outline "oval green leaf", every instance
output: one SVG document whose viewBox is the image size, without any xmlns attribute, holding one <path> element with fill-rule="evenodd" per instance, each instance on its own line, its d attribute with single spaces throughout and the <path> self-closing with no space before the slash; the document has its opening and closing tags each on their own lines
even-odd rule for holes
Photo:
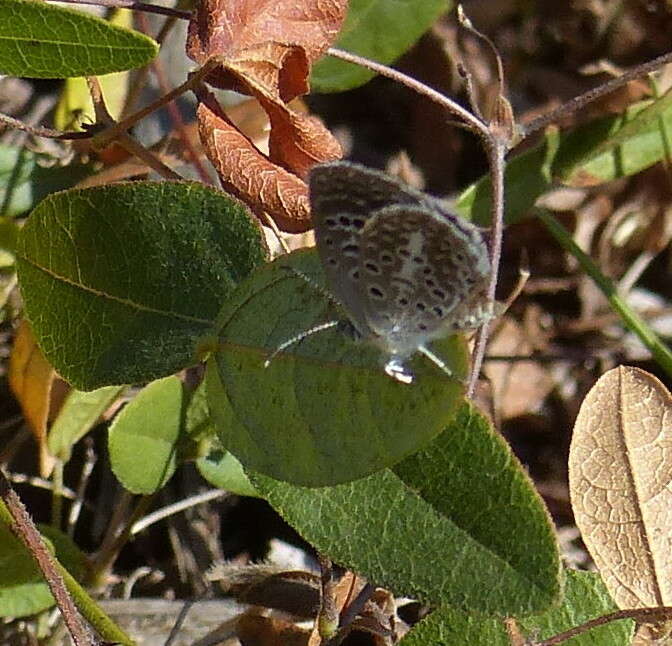
<svg viewBox="0 0 672 646">
<path fill-rule="evenodd" d="M 402 55 L 425 33 L 441 14 L 448 11 L 453 4 L 448 0 L 422 0 L 422 2 L 400 2 L 396 0 L 350 0 L 348 13 L 337 42 L 336 47 L 384 64 L 391 63 Z M 313 91 L 322 93 L 343 91 L 357 87 L 369 81 L 376 74 L 368 69 L 328 56 L 315 63 L 311 76 L 311 87 Z"/>
<path fill-rule="evenodd" d="M 138 182 L 62 192 L 48 197 L 33 211 L 21 232 L 17 245 L 18 275 L 27 314 L 42 350 L 64 379 L 84 391 L 107 385 L 142 382 L 171 374 L 196 360 L 198 339 L 210 330 L 215 317 L 237 283 L 267 258 L 260 228 L 243 205 L 222 193 L 192 182 Z"/>
<path fill-rule="evenodd" d="M 415 377 L 412 384 L 400 384 L 383 372 L 384 357 L 374 348 L 352 341 L 339 328 L 317 332 L 274 358 L 267 369 L 263 363 L 281 343 L 323 322 L 345 317 L 334 308 L 326 295 L 319 261 L 314 251 L 301 251 L 285 256 L 259 270 L 238 289 L 219 318 L 219 349 L 209 361 L 207 376 L 208 396 L 212 417 L 223 444 L 245 467 L 296 484 L 319 486 L 349 481 L 388 467 L 430 442 L 449 422 L 461 401 L 462 382 L 448 377 L 423 357 L 416 357 L 408 364 Z M 462 337 L 454 337 L 433 347 L 458 376 L 466 373 L 466 347 Z M 300 271 L 310 282 L 296 274 L 292 269 Z"/>
<path fill-rule="evenodd" d="M 123 409 L 110 426 L 108 440 L 111 467 L 115 475 L 127 490 L 137 494 L 152 494 L 167 482 L 175 470 L 177 462 L 177 444 L 182 424 L 183 392 L 182 384 L 177 377 L 173 376 L 150 383 Z"/>
<path fill-rule="evenodd" d="M 106 21 L 82 12 L 32 0 L 0 0 L 0 73 L 15 76 L 38 78 L 63 78 L 76 76 L 97 75 L 140 67 L 148 63 L 155 57 L 158 50 L 157 43 L 144 34 L 116 26 Z"/>
<path fill-rule="evenodd" d="M 565 594 L 562 604 L 540 615 L 518 620 L 522 631 L 536 643 L 617 609 L 610 597 L 598 574 L 569 570 L 567 574 Z M 416 625 L 401 641 L 401 646 L 425 646 L 429 644 L 467 644 L 471 646 L 511 646 L 511 641 L 507 635 L 502 621 L 470 615 L 448 608 L 440 608 Z M 578 636 L 563 642 L 563 646 L 630 646 L 634 630 L 634 623 L 630 620 L 620 620 L 590 630 Z"/>
<path fill-rule="evenodd" d="M 196 465 L 201 475 L 211 484 L 216 487 L 241 496 L 259 497 L 259 494 L 251 483 L 239 461 L 230 453 L 221 449 L 214 449 L 207 455 L 197 460 Z"/>
<path fill-rule="evenodd" d="M 372 583 L 391 589 L 396 595 L 409 596 L 431 604 L 448 604 L 460 609 L 492 615 L 509 616 L 543 611 L 558 600 L 561 589 L 561 572 L 553 528 L 540 498 L 503 439 L 478 412 L 465 403 L 452 424 L 425 449 L 394 468 L 348 484 L 322 488 L 297 487 L 256 473 L 248 473 L 256 489 L 311 544 L 338 563 L 364 575 Z"/>
</svg>

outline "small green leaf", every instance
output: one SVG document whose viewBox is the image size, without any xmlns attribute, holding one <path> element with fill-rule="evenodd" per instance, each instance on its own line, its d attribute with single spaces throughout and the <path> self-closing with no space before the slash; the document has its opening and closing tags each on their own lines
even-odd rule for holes
<svg viewBox="0 0 672 646">
<path fill-rule="evenodd" d="M 41 349 L 63 378 L 84 391 L 106 385 L 142 382 L 171 374 L 197 360 L 196 350 L 200 337 L 209 331 L 218 312 L 238 282 L 267 257 L 260 228 L 243 205 L 227 195 L 192 182 L 137 182 L 70 191 L 49 196 L 34 210 L 20 234 L 17 246 L 18 275 L 26 310 Z"/>
<path fill-rule="evenodd" d="M 448 11 L 453 4 L 448 0 L 421 0 L 423 2 L 391 0 L 350 0 L 348 14 L 335 47 L 385 64 L 393 62 L 409 49 L 429 28 L 441 14 Z M 375 74 L 368 69 L 327 56 L 319 61 L 313 68 L 311 76 L 311 86 L 313 91 L 322 93 L 343 91 L 357 87 L 369 81 Z"/>
<path fill-rule="evenodd" d="M 64 462 L 69 461 L 73 445 L 88 432 L 102 415 L 123 391 L 123 387 L 111 386 L 88 392 L 73 390 L 69 393 L 49 431 L 48 440 L 49 452 Z"/>
<path fill-rule="evenodd" d="M 321 488 L 298 487 L 249 472 L 253 484 L 269 502 L 305 539 L 336 562 L 362 574 L 371 582 L 391 589 L 395 594 L 412 597 L 428 603 L 448 604 L 462 610 L 502 616 L 519 615 L 545 610 L 558 599 L 561 589 L 561 573 L 553 529 L 542 501 L 510 449 L 486 419 L 466 404 L 446 430 L 418 455 L 414 455 L 396 467 L 344 485 Z"/>
<path fill-rule="evenodd" d="M 572 131 L 560 134 L 555 130 L 550 130 L 539 144 L 507 162 L 505 178 L 506 223 L 514 223 L 527 216 L 538 197 L 558 182 L 571 186 L 591 186 L 635 174 L 665 158 L 666 151 L 661 122 L 668 128 L 672 127 L 672 99 L 668 94 L 654 101 L 641 102 L 627 109 L 624 114 L 597 119 Z M 486 226 L 490 220 L 490 177 L 485 176 L 464 191 L 457 202 L 458 210 L 475 223 Z"/>
<path fill-rule="evenodd" d="M 302 251 L 285 256 L 255 272 L 237 291 L 220 316 L 220 350 L 210 358 L 206 379 L 211 413 L 223 444 L 245 467 L 286 481 L 317 487 L 356 479 L 395 463 L 425 445 L 445 427 L 461 403 L 462 383 L 447 376 L 422 356 L 408 363 L 415 377 L 412 384 L 401 384 L 383 373 L 384 358 L 377 349 L 351 340 L 338 328 L 314 334 L 275 357 L 267 369 L 263 363 L 280 344 L 326 320 L 346 318 L 334 309 L 320 286 L 324 280 L 316 253 Z M 455 336 L 433 348 L 460 376 L 466 373 L 467 360 L 464 339 Z M 313 284 L 291 272 L 292 268 L 300 270 Z"/>
<path fill-rule="evenodd" d="M 567 570 L 565 596 L 562 604 L 540 615 L 519 620 L 519 624 L 525 634 L 531 637 L 535 643 L 541 641 L 617 609 L 598 575 L 593 573 Z M 464 644 L 471 646 L 510 646 L 510 641 L 501 620 L 490 619 L 462 613 L 454 609 L 444 607 L 436 610 L 416 625 L 401 641 L 401 646 L 425 646 L 429 644 L 437 646 Z M 581 635 L 563 642 L 563 646 L 629 646 L 634 632 L 634 623 L 630 620 L 619 620 L 591 630 Z"/>
<path fill-rule="evenodd" d="M 106 21 L 73 9 L 59 7 L 33 0 L 0 0 L 0 73 L 16 76 L 39 78 L 63 78 L 75 76 L 97 75 L 139 67 L 148 63 L 155 57 L 158 50 L 157 43 L 143 34 L 113 25 Z"/>
<path fill-rule="evenodd" d="M 27 149 L 0 145 L 0 214 L 6 217 L 12 217 L 29 211 L 42 199 L 51 193 L 68 188 L 91 174 L 93 166 L 89 164 L 73 163 L 66 166 L 53 166 L 53 161 L 50 157 L 32 152 Z M 43 166 L 46 163 L 51 163 L 50 167 Z"/>
<path fill-rule="evenodd" d="M 164 485 L 174 472 L 177 462 L 177 444 L 182 423 L 183 391 L 182 384 L 177 377 L 172 376 L 154 382 L 143 389 L 121 412 L 115 419 L 109 428 L 109 451 L 112 470 L 126 489 L 137 494 L 152 494 Z"/>
<path fill-rule="evenodd" d="M 258 493 L 245 473 L 239 461 L 230 453 L 221 449 L 213 449 L 209 455 L 199 459 L 196 463 L 198 469 L 202 476 L 215 487 L 228 490 L 233 493 L 243 496 L 260 497 Z"/>
<path fill-rule="evenodd" d="M 32 556 L 20 541 L 16 538 L 5 524 L 0 523 L 0 595 L 0 617 L 22 617 L 37 613 L 54 605 L 54 600 Z M 54 549 L 57 557 L 66 568 L 77 578 L 83 575 L 85 558 L 70 538 L 54 528 L 42 526 L 41 529 Z"/>
</svg>

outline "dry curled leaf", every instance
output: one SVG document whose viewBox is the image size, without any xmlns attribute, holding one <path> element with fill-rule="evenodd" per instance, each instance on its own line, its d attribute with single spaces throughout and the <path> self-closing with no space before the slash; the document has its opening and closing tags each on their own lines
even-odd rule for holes
<svg viewBox="0 0 672 646">
<path fill-rule="evenodd" d="M 286 170 L 269 162 L 247 138 L 229 122 L 210 94 L 207 98 L 203 95 L 197 110 L 200 135 L 212 163 L 218 173 L 224 189 L 236 195 L 258 214 L 265 211 L 271 216 L 282 230 L 297 233 L 306 231 L 311 227 L 308 191 L 305 182 Z"/>
<path fill-rule="evenodd" d="M 255 209 L 268 211 L 283 230 L 298 232 L 309 228 L 302 205 L 294 211 L 296 186 L 288 186 L 287 178 L 276 171 L 285 169 L 299 178 L 305 178 L 310 168 L 317 163 L 339 158 L 342 154 L 340 145 L 318 118 L 296 112 L 289 107 L 289 102 L 308 91 L 309 66 L 323 54 L 336 37 L 347 10 L 347 0 L 202 0 L 190 23 L 187 44 L 187 54 L 201 65 L 216 58 L 218 65 L 207 77 L 207 82 L 217 87 L 234 90 L 255 97 L 270 119 L 269 158 L 265 157 L 242 134 L 230 148 L 234 133 L 221 134 L 234 128 L 219 109 L 220 135 L 213 136 L 207 132 L 212 126 L 211 113 L 215 113 L 212 96 L 200 92 L 199 100 L 209 103 L 208 110 L 198 110 L 199 127 L 206 152 L 217 169 L 226 188 Z M 284 200 L 291 209 L 281 214 L 277 208 Z M 254 162 L 252 166 L 240 165 L 241 160 Z M 286 200 L 282 195 L 289 187 L 290 195 Z"/>
<path fill-rule="evenodd" d="M 610 593 L 620 608 L 637 608 L 672 605 L 672 414 L 672 396 L 657 378 L 637 368 L 619 367 L 608 372 L 600 378 L 585 398 L 575 424 L 569 459 L 570 492 L 577 525 Z"/>
</svg>

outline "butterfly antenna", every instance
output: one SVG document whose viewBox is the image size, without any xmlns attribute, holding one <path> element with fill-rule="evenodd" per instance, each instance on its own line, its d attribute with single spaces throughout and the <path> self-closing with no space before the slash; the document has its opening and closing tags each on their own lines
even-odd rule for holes
<svg viewBox="0 0 672 646">
<path fill-rule="evenodd" d="M 451 370 L 445 362 L 423 345 L 418 347 L 419 351 L 444 372 L 447 376 L 452 377 L 454 376 Z"/>
<path fill-rule="evenodd" d="M 264 367 L 267 368 L 275 357 L 289 347 L 300 342 L 304 339 L 314 334 L 337 326 L 341 322 L 338 320 L 332 320 L 306 330 L 282 343 L 272 352 L 264 362 Z"/>
</svg>

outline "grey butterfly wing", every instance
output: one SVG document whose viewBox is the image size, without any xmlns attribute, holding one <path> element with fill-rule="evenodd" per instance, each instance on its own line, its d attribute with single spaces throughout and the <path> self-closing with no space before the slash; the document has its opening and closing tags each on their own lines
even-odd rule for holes
<svg viewBox="0 0 672 646">
<path fill-rule="evenodd" d="M 330 291 L 345 309 L 353 324 L 364 337 L 369 335 L 360 283 L 360 270 L 361 234 L 366 224 L 377 211 L 395 204 L 423 205 L 429 198 L 381 172 L 347 162 L 331 162 L 315 166 L 309 174 L 310 201 L 318 251 Z"/>
<path fill-rule="evenodd" d="M 437 201 L 431 209 L 412 205 L 396 205 L 383 208 L 368 219 L 361 233 L 360 282 L 364 304 L 364 318 L 379 346 L 389 353 L 403 358 L 409 356 L 428 341 L 455 330 L 477 327 L 483 320 L 490 264 L 486 245 L 480 232 L 476 227 L 443 209 Z"/>
</svg>

